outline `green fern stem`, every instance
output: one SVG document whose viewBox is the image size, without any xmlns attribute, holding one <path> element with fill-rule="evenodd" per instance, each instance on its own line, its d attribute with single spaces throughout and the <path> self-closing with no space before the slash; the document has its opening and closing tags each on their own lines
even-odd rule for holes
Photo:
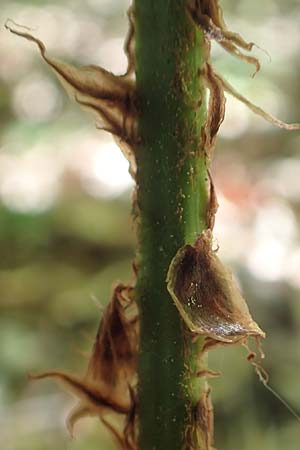
<svg viewBox="0 0 300 450">
<path fill-rule="evenodd" d="M 170 263 L 179 248 L 187 243 L 193 243 L 198 235 L 206 228 L 206 216 L 208 196 L 206 159 L 202 144 L 201 131 L 206 118 L 206 106 L 205 91 L 200 74 L 205 57 L 205 47 L 203 35 L 192 22 L 187 9 L 188 0 L 135 0 L 137 102 L 138 114 L 138 126 L 140 141 L 137 148 L 137 198 L 139 251 L 137 260 L 138 266 L 138 278 L 136 292 L 139 305 L 141 322 L 141 334 L 139 364 L 139 450 L 181 450 L 187 447 L 185 442 L 190 421 L 191 405 L 196 405 L 205 389 L 204 379 L 196 376 L 199 365 L 197 360 L 203 340 L 194 344 L 190 338 L 185 338 L 184 326 L 167 290 L 166 277 Z"/>
</svg>

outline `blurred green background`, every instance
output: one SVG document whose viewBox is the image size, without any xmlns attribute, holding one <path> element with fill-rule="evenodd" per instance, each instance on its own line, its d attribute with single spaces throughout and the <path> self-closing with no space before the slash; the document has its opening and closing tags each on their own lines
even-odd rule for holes
<svg viewBox="0 0 300 450">
<path fill-rule="evenodd" d="M 87 363 L 81 352 L 89 350 L 101 313 L 99 306 L 107 303 L 114 281 L 130 281 L 135 239 L 130 218 L 132 182 L 127 171 L 128 165 L 110 137 L 95 129 L 93 120 L 69 100 L 33 45 L 8 33 L 2 26 L 0 33 L 0 243 L 0 424 L 1 450 L 83 450 L 114 449 L 114 442 L 96 419 L 86 419 L 78 424 L 76 438 L 71 442 L 64 427 L 64 418 L 74 401 L 51 382 L 29 383 L 25 374 L 51 368 L 60 368 L 82 374 Z M 300 133 L 277 130 L 228 96 L 226 119 L 221 129 L 213 168 L 220 206 L 215 231 L 221 257 L 234 269 L 253 315 L 268 335 L 264 345 L 266 356 L 264 365 L 270 374 L 272 387 L 300 413 L 300 251 L 299 220 L 300 198 Z M 252 68 L 228 55 L 213 44 L 213 64 L 236 88 L 270 112 L 287 121 L 300 121 L 300 94 L 300 6 L 297 0 L 222 0 L 224 12 L 229 27 L 268 51 L 272 58 L 271 64 L 263 51 L 255 50 L 262 62 L 262 71 L 251 79 Z M 2 1 L 0 16 L 3 25 L 8 17 L 34 29 L 34 34 L 42 39 L 52 55 L 76 64 L 97 64 L 121 74 L 127 64 L 121 47 L 127 28 L 126 14 L 128 0 Z M 223 372 L 224 376 L 212 382 L 216 421 L 216 448 L 223 450 L 300 450 L 300 425 L 284 406 L 264 388 L 247 362 L 245 349 L 238 348 L 221 348 L 210 353 L 210 367 Z"/>
</svg>

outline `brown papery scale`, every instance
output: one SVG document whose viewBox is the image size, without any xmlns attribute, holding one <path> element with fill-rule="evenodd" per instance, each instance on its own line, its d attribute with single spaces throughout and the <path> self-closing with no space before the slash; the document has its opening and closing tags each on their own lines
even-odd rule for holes
<svg viewBox="0 0 300 450">
<path fill-rule="evenodd" d="M 133 25 L 132 18 L 129 11 L 129 21 L 130 25 L 127 39 L 125 43 L 125 50 L 128 60 L 128 65 L 127 70 L 123 75 L 117 76 L 101 67 L 93 65 L 78 67 L 66 63 L 55 58 L 48 56 L 45 46 L 43 42 L 27 32 L 18 30 L 25 27 L 8 20 L 4 26 L 12 33 L 36 44 L 44 60 L 52 69 L 66 91 L 73 98 L 85 109 L 90 110 L 101 123 L 96 127 L 112 134 L 124 155 L 129 162 L 130 166 L 129 171 L 133 178 L 135 177 L 136 167 L 134 151 L 134 147 L 138 139 L 136 128 L 135 83 L 133 76 L 134 66 L 133 43 Z"/>
<path fill-rule="evenodd" d="M 224 266 L 212 248 L 212 237 L 211 230 L 205 230 L 193 245 L 185 245 L 176 254 L 169 268 L 167 279 L 167 287 L 182 318 L 190 331 L 195 334 L 204 336 L 218 342 L 234 343 L 250 336 L 259 337 L 265 337 L 265 334 L 253 320 L 246 303 L 240 292 L 238 287 L 232 276 L 231 272 Z"/>
<path fill-rule="evenodd" d="M 138 337 L 138 325 L 136 305 L 132 298 L 132 287 L 118 284 L 115 288 L 107 308 L 100 322 L 93 349 L 89 362 L 87 372 L 82 378 L 59 370 L 53 370 L 39 374 L 29 374 L 30 379 L 40 379 L 51 378 L 57 380 L 71 393 L 77 398 L 77 403 L 68 416 L 67 421 L 67 427 L 72 437 L 74 426 L 79 419 L 88 416 L 97 416 L 113 433 L 122 449 L 131 450 L 135 449 L 135 424 L 136 396 L 135 392 Z M 107 415 L 116 418 L 123 418 L 117 427 L 108 421 Z"/>
</svg>

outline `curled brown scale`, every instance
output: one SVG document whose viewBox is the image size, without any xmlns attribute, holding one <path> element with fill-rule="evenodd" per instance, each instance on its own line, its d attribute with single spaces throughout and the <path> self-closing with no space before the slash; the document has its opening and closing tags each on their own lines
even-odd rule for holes
<svg viewBox="0 0 300 450">
<path fill-rule="evenodd" d="M 212 236 L 211 231 L 207 230 L 201 234 L 193 245 L 185 245 L 178 251 L 170 266 L 167 278 L 168 289 L 181 316 L 190 331 L 196 335 L 201 335 L 218 342 L 235 343 L 246 337 L 252 336 L 265 337 L 264 333 L 253 320 L 246 304 L 229 270 L 225 268 L 211 247 Z"/>
<path fill-rule="evenodd" d="M 98 128 L 102 129 L 111 133 L 116 139 L 120 147 L 130 164 L 130 174 L 135 177 L 136 167 L 134 153 L 134 148 L 137 141 L 137 136 L 135 96 L 135 81 L 133 75 L 135 65 L 133 51 L 134 53 L 134 32 L 132 14 L 129 13 L 130 25 L 128 36 L 125 47 L 125 52 L 128 58 L 128 69 L 124 75 L 117 76 L 101 67 L 93 65 L 80 67 L 78 68 L 70 64 L 65 63 L 52 57 L 48 56 L 44 43 L 26 31 L 21 31 L 13 21 L 11 26 L 10 20 L 4 25 L 10 32 L 33 42 L 37 45 L 44 60 L 52 69 L 67 92 L 73 98 L 84 108 L 89 110 L 94 113 L 100 122 Z"/>
</svg>

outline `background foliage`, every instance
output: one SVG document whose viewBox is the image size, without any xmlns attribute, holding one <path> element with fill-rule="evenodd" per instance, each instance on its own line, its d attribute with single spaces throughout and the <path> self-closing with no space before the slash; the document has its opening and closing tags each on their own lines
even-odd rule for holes
<svg viewBox="0 0 300 450">
<path fill-rule="evenodd" d="M 3 450 L 98 449 L 100 441 L 106 449 L 114 448 L 106 432 L 94 418 L 79 424 L 76 439 L 70 442 L 62 422 L 73 401 L 50 382 L 28 383 L 26 373 L 57 367 L 82 373 L 86 363 L 82 351 L 88 351 L 101 314 L 101 306 L 107 302 L 113 282 L 131 278 L 131 262 L 134 252 L 134 236 L 130 220 L 130 194 L 132 186 L 126 163 L 111 139 L 95 129 L 92 120 L 66 97 L 33 46 L 1 29 L 0 36 L 0 249 L 0 432 Z M 271 385 L 296 409 L 300 410 L 300 299 L 300 242 L 299 229 L 300 183 L 299 133 L 280 131 L 248 112 L 245 107 L 228 97 L 226 119 L 221 129 L 214 165 L 216 185 L 220 205 L 215 231 L 220 255 L 235 271 L 254 317 L 267 333 L 265 367 L 271 375 Z M 222 0 L 228 25 L 268 51 L 272 57 L 272 62 L 258 49 L 264 67 L 254 80 L 250 77 L 252 68 L 221 52 L 216 45 L 213 49 L 214 66 L 237 88 L 267 110 L 288 121 L 299 121 L 300 67 L 299 3 L 294 0 L 241 1 Z M 2 25 L 8 17 L 36 29 L 34 33 L 43 39 L 52 55 L 80 64 L 99 64 L 118 73 L 124 71 L 126 61 L 121 49 L 127 26 L 125 12 L 129 2 L 125 0 L 11 1 L 3 0 L 0 16 Z M 281 404 L 259 383 L 241 348 L 228 348 L 210 352 L 210 368 L 223 371 L 224 376 L 212 382 L 216 419 L 216 447 L 225 450 L 280 449 L 295 450 L 299 448 L 300 425 Z"/>
</svg>

